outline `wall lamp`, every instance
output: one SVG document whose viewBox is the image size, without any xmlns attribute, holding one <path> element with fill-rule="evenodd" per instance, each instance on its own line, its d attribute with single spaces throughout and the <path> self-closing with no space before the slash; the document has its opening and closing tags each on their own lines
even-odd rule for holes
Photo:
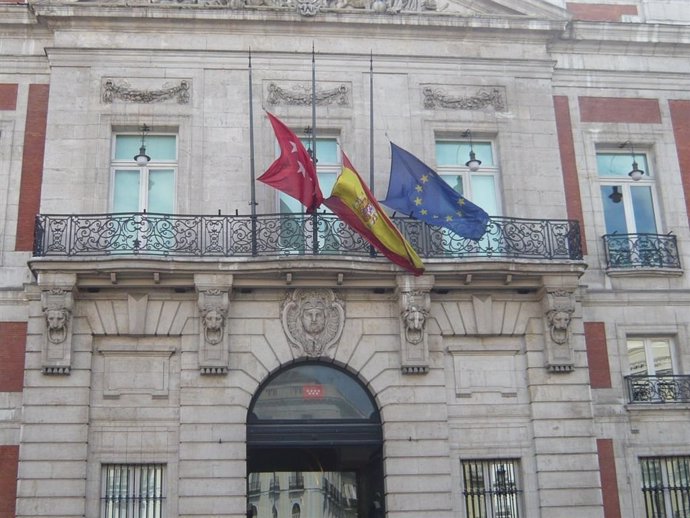
<svg viewBox="0 0 690 518">
<path fill-rule="evenodd" d="M 463 134 L 463 138 L 469 138 L 470 145 L 469 160 L 465 164 L 469 169 L 470 171 L 474 172 L 478 170 L 481 164 L 480 160 L 476 158 L 475 152 L 473 151 L 473 147 L 472 134 L 470 129 L 467 129 Z"/>
<path fill-rule="evenodd" d="M 138 154 L 133 157 L 133 158 L 140 167 L 146 166 L 151 159 L 151 157 L 146 154 L 145 135 L 151 130 L 145 123 L 141 128 L 142 135 L 141 140 L 141 145 Z"/>
<path fill-rule="evenodd" d="M 635 154 L 633 142 L 629 140 L 619 145 L 619 148 L 629 147 L 631 151 L 632 163 L 632 169 L 628 174 L 633 181 L 639 181 L 645 173 L 643 170 L 639 169 Z"/>
</svg>

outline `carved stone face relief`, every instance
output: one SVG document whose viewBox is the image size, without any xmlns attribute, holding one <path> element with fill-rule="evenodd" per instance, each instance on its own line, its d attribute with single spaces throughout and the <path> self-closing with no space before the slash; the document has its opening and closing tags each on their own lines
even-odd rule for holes
<svg viewBox="0 0 690 518">
<path fill-rule="evenodd" d="M 298 289 L 288 295 L 283 305 L 282 312 L 282 321 L 284 330 L 293 347 L 305 355 L 312 357 L 320 356 L 327 352 L 339 339 L 344 325 L 344 305 L 331 290 L 306 290 Z"/>
<path fill-rule="evenodd" d="M 204 330 L 204 337 L 207 342 L 213 345 L 217 345 L 222 341 L 223 337 L 225 317 L 221 309 L 212 307 L 204 309 L 202 317 L 202 323 Z"/>
<path fill-rule="evenodd" d="M 413 304 L 404 310 L 402 315 L 405 328 L 405 337 L 408 342 L 415 344 L 422 342 L 424 335 L 424 331 L 427 315 L 427 311 L 418 305 Z"/>
<path fill-rule="evenodd" d="M 557 308 L 559 309 L 554 309 L 547 312 L 547 319 L 549 323 L 551 339 L 558 344 L 565 344 L 568 338 L 568 328 L 570 324 L 572 311 L 564 308 Z"/>
<path fill-rule="evenodd" d="M 54 308 L 52 309 L 47 309 L 45 312 L 46 321 L 48 329 L 48 340 L 53 343 L 58 344 L 64 342 L 67 336 L 67 332 L 68 310 L 64 308 Z"/>
</svg>

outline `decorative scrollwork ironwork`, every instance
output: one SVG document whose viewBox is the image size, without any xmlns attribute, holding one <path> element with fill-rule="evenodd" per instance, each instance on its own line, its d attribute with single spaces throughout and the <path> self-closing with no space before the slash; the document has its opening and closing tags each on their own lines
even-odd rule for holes
<svg viewBox="0 0 690 518">
<path fill-rule="evenodd" d="M 626 377 L 629 399 L 631 403 L 660 403 L 679 402 L 686 403 L 690 402 L 690 376 L 686 375 L 653 376 L 641 375 L 632 375 Z"/>
<path fill-rule="evenodd" d="M 39 215 L 36 220 L 34 256 L 82 256 L 143 255 L 203 257 L 289 256 L 296 255 L 376 256 L 369 243 L 333 214 L 270 214 L 253 217 L 248 215 L 178 215 L 147 213 L 116 213 L 95 215 Z M 450 231 L 407 218 L 392 219 L 422 258 L 456 258 L 493 257 L 556 260 L 582 260 L 579 225 L 575 220 L 537 220 L 492 216 L 485 235 L 478 241 L 460 237 Z"/>
<path fill-rule="evenodd" d="M 606 253 L 607 268 L 659 268 L 680 269 L 681 265 L 675 235 L 639 234 L 611 234 L 603 236 Z"/>
</svg>

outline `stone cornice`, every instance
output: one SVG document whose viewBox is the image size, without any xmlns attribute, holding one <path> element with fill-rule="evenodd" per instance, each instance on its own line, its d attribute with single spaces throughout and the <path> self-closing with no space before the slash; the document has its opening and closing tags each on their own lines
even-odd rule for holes
<svg viewBox="0 0 690 518">
<path fill-rule="evenodd" d="M 305 256 L 279 259 L 253 258 L 239 258 L 230 260 L 202 259 L 197 260 L 140 258 L 90 258 L 86 259 L 34 258 L 29 261 L 29 267 L 35 276 L 50 272 L 77 274 L 77 286 L 81 289 L 132 287 L 187 289 L 194 288 L 194 274 L 220 273 L 233 274 L 233 286 L 240 288 L 271 288 L 280 285 L 298 287 L 326 287 L 336 285 L 347 287 L 395 289 L 396 277 L 404 272 L 385 259 L 318 257 Z M 456 261 L 426 260 L 426 273 L 435 277 L 434 288 L 442 290 L 538 290 L 555 279 L 569 278 L 568 284 L 576 285 L 579 277 L 584 273 L 586 265 L 579 261 L 539 261 L 487 258 Z"/>
<path fill-rule="evenodd" d="M 119 5 L 112 3 L 78 3 L 41 2 L 30 5 L 38 18 L 51 24 L 66 24 L 72 28 L 81 25 L 97 24 L 102 30 L 105 23 L 116 25 L 127 24 L 128 30 L 135 30 L 135 20 L 140 21 L 150 32 L 152 23 L 174 23 L 178 20 L 189 20 L 226 23 L 231 22 L 292 23 L 305 20 L 293 7 L 246 6 L 240 9 L 232 9 L 226 6 L 183 4 L 163 4 Z M 565 29 L 566 20 L 539 18 L 521 15 L 480 15 L 464 16 L 460 13 L 439 11 L 404 12 L 392 14 L 346 8 L 323 8 L 315 19 L 320 23 L 331 24 L 394 26 L 399 31 L 402 24 L 406 29 L 431 27 L 435 29 L 444 27 L 455 30 L 465 29 L 475 31 L 517 31 L 523 33 L 559 33 Z M 221 28 L 226 32 L 229 26 L 225 25 Z"/>
<path fill-rule="evenodd" d="M 630 46 L 668 46 L 673 47 L 690 45 L 690 24 L 660 24 L 595 22 L 572 21 L 568 26 L 554 46 L 562 45 L 566 48 L 571 48 L 568 44 L 576 44 L 579 48 L 589 44 L 595 46 L 598 53 L 612 44 L 618 44 L 631 53 Z"/>
</svg>

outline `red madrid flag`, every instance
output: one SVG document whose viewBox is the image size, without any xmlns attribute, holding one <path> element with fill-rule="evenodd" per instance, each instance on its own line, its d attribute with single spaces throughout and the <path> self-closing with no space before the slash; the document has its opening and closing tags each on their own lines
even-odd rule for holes
<svg viewBox="0 0 690 518">
<path fill-rule="evenodd" d="M 258 179 L 258 180 L 279 190 L 300 201 L 306 208 L 307 212 L 312 213 L 321 205 L 323 198 L 318 182 L 315 166 L 309 154 L 297 136 L 281 121 L 270 113 L 266 112 L 272 125 L 282 153 Z"/>
</svg>

